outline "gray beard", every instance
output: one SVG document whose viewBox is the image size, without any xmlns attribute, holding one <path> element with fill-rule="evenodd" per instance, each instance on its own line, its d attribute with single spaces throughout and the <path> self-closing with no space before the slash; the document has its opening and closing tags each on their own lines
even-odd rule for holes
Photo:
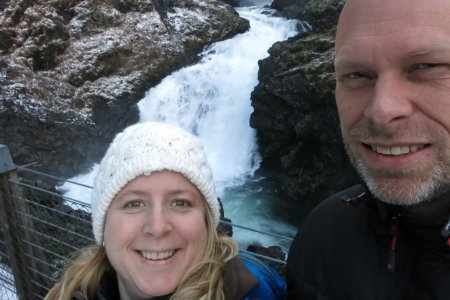
<svg viewBox="0 0 450 300">
<path fill-rule="evenodd" d="M 401 189 L 397 186 L 396 181 L 402 179 L 402 176 L 411 175 L 412 171 L 395 171 L 385 170 L 378 172 L 378 178 L 380 175 L 384 178 L 381 180 L 376 178 L 376 176 L 372 176 L 371 172 L 365 165 L 355 154 L 347 150 L 351 162 L 366 184 L 368 188 L 374 196 L 383 202 L 395 205 L 408 206 L 426 202 L 439 197 L 445 193 L 450 192 L 450 165 L 441 164 L 434 168 L 431 176 L 424 178 L 418 174 L 411 185 Z"/>
<path fill-rule="evenodd" d="M 371 193 L 381 201 L 391 204 L 405 206 L 409 206 L 430 201 L 450 191 L 450 156 L 448 152 L 449 148 L 446 133 L 436 130 L 433 126 L 427 127 L 426 124 L 421 128 L 407 124 L 388 129 L 384 128 L 380 128 L 369 121 L 367 121 L 352 130 L 347 140 L 343 137 L 344 144 L 351 162 L 359 174 L 365 182 Z M 437 157 L 433 158 L 433 168 L 426 171 L 414 166 L 400 170 L 387 169 L 383 168 L 369 168 L 367 164 L 362 160 L 356 150 L 352 147 L 352 143 L 358 144 L 360 140 L 364 140 L 377 137 L 386 140 L 394 140 L 400 136 L 415 140 L 417 136 L 423 138 L 438 149 Z"/>
</svg>

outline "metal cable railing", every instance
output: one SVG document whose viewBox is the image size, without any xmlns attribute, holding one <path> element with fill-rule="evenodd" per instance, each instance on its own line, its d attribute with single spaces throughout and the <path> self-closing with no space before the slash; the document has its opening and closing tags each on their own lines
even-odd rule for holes
<svg viewBox="0 0 450 300">
<path fill-rule="evenodd" d="M 234 223 L 221 220 L 220 223 L 228 225 L 250 231 L 286 240 L 291 241 L 293 240 L 293 237 L 290 237 L 272 233 L 252 228 L 247 226 L 241 225 Z M 61 182 L 65 180 L 62 178 L 25 168 L 18 168 L 19 170 L 24 171 L 43 176 L 44 176 Z M 58 197 L 62 197 L 62 195 L 32 186 L 28 184 L 10 180 L 9 183 L 16 184 L 48 193 L 48 194 L 53 195 Z M 71 198 L 63 196 L 64 200 L 69 201 L 90 209 L 90 205 L 76 199 Z M 67 180 L 65 181 L 73 184 L 92 189 L 92 186 L 91 186 L 73 181 Z"/>
</svg>

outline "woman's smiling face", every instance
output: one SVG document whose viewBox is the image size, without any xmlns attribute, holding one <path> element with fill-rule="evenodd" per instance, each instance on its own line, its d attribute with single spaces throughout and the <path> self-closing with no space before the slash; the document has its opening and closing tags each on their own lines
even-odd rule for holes
<svg viewBox="0 0 450 300">
<path fill-rule="evenodd" d="M 182 277 L 190 267 L 202 259 L 207 246 L 208 232 L 206 221 L 205 200 L 197 188 L 187 179 L 179 173 L 169 171 L 153 172 L 148 176 L 140 176 L 129 182 L 115 197 L 107 211 L 104 235 L 104 242 L 107 256 L 117 274 L 121 299 L 146 299 L 151 297 L 169 294 L 175 291 Z"/>
</svg>

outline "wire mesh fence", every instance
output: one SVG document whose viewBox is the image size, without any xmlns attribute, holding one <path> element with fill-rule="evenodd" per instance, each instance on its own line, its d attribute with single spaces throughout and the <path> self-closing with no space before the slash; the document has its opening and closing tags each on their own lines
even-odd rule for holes
<svg viewBox="0 0 450 300">
<path fill-rule="evenodd" d="M 3 215 L 0 233 L 0 285 L 0 299 L 43 299 L 49 288 L 54 285 L 60 276 L 70 255 L 81 248 L 94 242 L 91 231 L 90 208 L 87 204 L 71 199 L 65 198 L 54 190 L 54 180 L 43 180 L 29 175 L 26 169 L 20 169 L 16 178 L 2 178 L 3 193 L 2 204 Z M 37 186 L 40 181 L 43 186 Z"/>
<path fill-rule="evenodd" d="M 92 233 L 91 222 L 90 205 L 78 200 L 65 197 L 54 188 L 61 185 L 65 180 L 26 168 L 20 168 L 3 158 L 4 154 L 0 148 L 0 300 L 21 299 L 43 299 L 49 290 L 59 279 L 67 262 L 74 253 L 85 246 L 95 243 Z M 281 273 L 284 267 L 284 258 L 276 258 L 265 255 L 257 254 Z M 268 233 L 223 221 L 222 226 L 236 226 L 244 230 L 251 230 L 258 233 L 272 235 Z M 291 237 L 278 236 L 278 238 L 291 239 Z"/>
</svg>

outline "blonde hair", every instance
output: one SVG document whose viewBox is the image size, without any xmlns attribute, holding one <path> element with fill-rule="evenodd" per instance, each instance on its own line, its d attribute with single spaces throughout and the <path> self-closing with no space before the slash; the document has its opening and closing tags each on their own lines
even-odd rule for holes
<svg viewBox="0 0 450 300">
<path fill-rule="evenodd" d="M 60 282 L 59 282 L 49 291 L 44 300 L 64 300 L 71 299 L 76 294 L 83 295 L 85 299 L 91 299 L 95 297 L 103 274 L 111 267 L 106 255 L 105 249 L 98 245 L 92 245 L 84 248 L 76 253 L 72 262 L 67 267 Z"/>
<path fill-rule="evenodd" d="M 225 265 L 238 254 L 238 246 L 235 241 L 225 235 L 218 235 L 209 206 L 205 204 L 206 208 L 206 220 L 208 231 L 208 241 L 203 260 L 191 267 L 187 273 L 183 276 L 175 293 L 170 299 L 175 300 L 192 299 L 207 300 L 212 299 L 221 300 L 225 300 L 224 289 L 224 279 Z"/>
<path fill-rule="evenodd" d="M 224 289 L 224 278 L 225 266 L 231 259 L 237 255 L 238 249 L 236 242 L 226 235 L 218 235 L 211 211 L 205 200 L 204 205 L 206 213 L 205 219 L 208 233 L 208 240 L 203 260 L 192 266 L 185 274 L 170 299 L 175 300 L 190 299 L 207 300 L 212 299 L 221 300 L 225 300 Z M 80 250 L 74 260 L 68 265 L 60 282 L 58 283 L 49 291 L 44 300 L 64 300 L 71 299 L 75 294 L 82 299 L 91 299 L 95 297 L 100 285 L 100 281 L 105 272 L 112 268 L 107 258 L 104 247 L 97 245 L 92 245 Z"/>
</svg>

